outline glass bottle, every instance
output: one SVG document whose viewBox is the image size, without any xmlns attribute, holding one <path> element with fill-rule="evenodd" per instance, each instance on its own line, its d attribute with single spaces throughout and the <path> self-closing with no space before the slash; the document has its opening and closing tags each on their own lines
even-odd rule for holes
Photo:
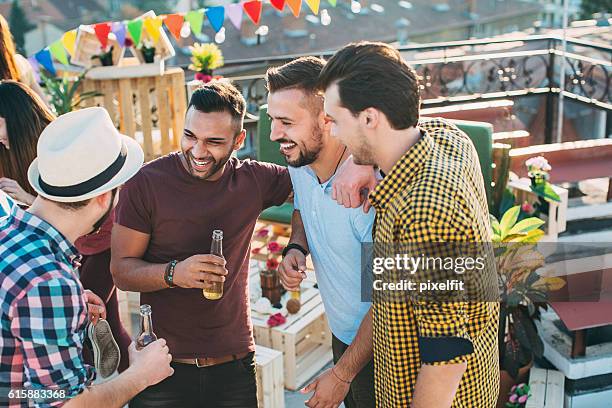
<svg viewBox="0 0 612 408">
<path fill-rule="evenodd" d="M 223 240 L 223 230 L 214 230 L 212 237 L 211 249 L 210 254 L 218 256 L 223 258 L 222 244 Z M 216 300 L 220 299 L 223 295 L 223 282 L 211 282 L 212 287 L 203 289 L 203 294 L 206 299 L 212 300 Z"/>
<path fill-rule="evenodd" d="M 151 306 L 147 304 L 140 305 L 140 322 L 141 330 L 139 335 L 136 341 L 136 348 L 141 349 L 145 347 L 149 344 L 157 340 L 157 335 L 153 332 L 152 319 L 152 313 Z"/>
</svg>

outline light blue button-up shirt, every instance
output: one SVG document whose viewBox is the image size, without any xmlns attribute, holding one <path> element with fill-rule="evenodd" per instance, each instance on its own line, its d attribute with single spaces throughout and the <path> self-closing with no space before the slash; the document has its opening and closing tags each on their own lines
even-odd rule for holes
<svg viewBox="0 0 612 408">
<path fill-rule="evenodd" d="M 294 208 L 299 210 L 304 225 L 310 251 L 315 269 L 316 277 L 331 330 L 334 335 L 345 344 L 351 344 L 365 315 L 370 307 L 370 303 L 361 301 L 361 242 L 372 242 L 372 227 L 374 220 L 374 212 L 372 208 L 366 215 L 361 208 L 346 209 L 331 198 L 333 177 L 325 183 L 320 184 L 314 171 L 308 166 L 298 168 L 288 167 L 294 190 Z"/>
</svg>

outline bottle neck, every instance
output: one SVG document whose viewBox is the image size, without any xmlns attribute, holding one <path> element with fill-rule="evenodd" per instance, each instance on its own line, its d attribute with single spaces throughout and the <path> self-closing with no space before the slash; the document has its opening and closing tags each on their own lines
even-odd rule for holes
<svg viewBox="0 0 612 408">
<path fill-rule="evenodd" d="M 222 239 L 216 240 L 218 239 L 213 239 L 212 243 L 211 244 L 211 254 L 223 257 L 222 244 Z"/>
<path fill-rule="evenodd" d="M 143 333 L 153 334 L 152 323 L 152 318 L 150 314 L 141 314 L 141 329 Z"/>
</svg>

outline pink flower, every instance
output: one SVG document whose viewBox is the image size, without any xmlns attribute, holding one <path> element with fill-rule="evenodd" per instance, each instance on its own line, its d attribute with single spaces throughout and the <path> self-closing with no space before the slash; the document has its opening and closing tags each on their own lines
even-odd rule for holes
<svg viewBox="0 0 612 408">
<path fill-rule="evenodd" d="M 124 47 L 128 47 L 128 48 L 133 46 L 134 44 L 133 40 L 131 38 L 127 37 L 126 37 L 124 41 Z"/>
<path fill-rule="evenodd" d="M 509 402 L 514 403 L 516 403 L 518 399 L 518 396 L 516 394 L 512 394 L 509 399 Z"/>
<path fill-rule="evenodd" d="M 525 201 L 521 206 L 521 210 L 526 213 L 528 214 L 532 214 L 534 211 L 535 210 L 532 204 L 527 201 Z M 513 387 L 512 392 L 515 391 L 513 389 L 517 386 Z"/>
<path fill-rule="evenodd" d="M 512 386 L 512 387 L 510 391 L 510 393 L 515 393 L 513 392 L 517 389 L 517 385 L 516 385 Z"/>
<path fill-rule="evenodd" d="M 258 231 L 257 230 L 256 236 L 261 238 L 266 237 L 268 236 L 269 232 L 270 231 L 266 228 L 263 228 Z"/>
<path fill-rule="evenodd" d="M 272 258 L 267 260 L 266 265 L 267 269 L 271 270 L 275 270 L 278 268 L 279 264 L 280 263 L 276 260 Z"/>
<path fill-rule="evenodd" d="M 261 248 L 253 248 L 251 251 L 252 254 L 259 254 L 261 252 Z"/>
<path fill-rule="evenodd" d="M 525 386 L 527 384 L 525 383 L 521 383 L 516 386 L 517 388 L 521 388 Z"/>
<path fill-rule="evenodd" d="M 195 80 L 198 80 L 206 83 L 211 81 L 213 77 L 210 75 L 205 74 L 200 72 L 197 72 L 195 75 Z"/>
<path fill-rule="evenodd" d="M 280 313 L 276 313 L 276 314 L 271 315 L 267 321 L 267 323 L 269 327 L 273 327 L 281 325 L 285 323 L 286 322 L 286 318 Z"/>
<path fill-rule="evenodd" d="M 524 395 L 520 397 L 519 396 L 518 401 L 519 403 L 523 404 L 527 401 L 528 397 L 528 395 Z"/>
<path fill-rule="evenodd" d="M 538 157 L 533 157 L 527 160 L 525 163 L 526 166 L 530 172 L 537 171 L 546 172 L 551 171 L 552 168 L 548 162 L 547 159 L 542 156 L 536 156 Z"/>
<path fill-rule="evenodd" d="M 274 241 L 273 241 L 269 243 L 268 244 L 268 250 L 272 253 L 278 253 L 282 251 L 282 247 L 281 245 Z"/>
</svg>

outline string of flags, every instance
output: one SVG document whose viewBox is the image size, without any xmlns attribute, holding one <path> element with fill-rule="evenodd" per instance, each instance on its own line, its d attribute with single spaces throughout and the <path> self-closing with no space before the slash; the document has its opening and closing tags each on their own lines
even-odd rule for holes
<svg viewBox="0 0 612 408">
<path fill-rule="evenodd" d="M 169 32 L 178 40 L 182 37 L 187 38 L 192 33 L 196 35 L 201 33 L 205 16 L 215 32 L 223 34 L 220 38 L 224 38 L 224 25 L 226 17 L 236 29 L 240 30 L 245 15 L 255 26 L 260 24 L 264 0 L 251 0 L 223 6 L 217 6 L 180 13 L 132 19 L 128 21 L 110 22 L 104 22 L 91 25 L 102 48 L 106 50 L 110 33 L 114 35 L 120 45 L 124 48 L 128 35 L 135 48 L 141 43 L 143 29 L 156 44 L 158 40 L 162 24 L 166 26 Z M 64 65 L 68 65 L 68 55 L 74 56 L 77 37 L 77 28 L 64 33 L 61 38 L 39 51 L 30 59 L 31 63 L 42 66 L 54 76 L 56 72 L 53 59 Z M 302 0 L 269 0 L 269 4 L 275 9 L 282 12 L 287 7 L 295 17 L 299 17 L 302 6 Z M 314 15 L 318 15 L 321 0 L 303 0 Z M 329 25 L 330 18 L 325 9 L 321 16 L 323 25 Z M 325 0 L 333 7 L 337 7 L 337 0 Z"/>
</svg>

